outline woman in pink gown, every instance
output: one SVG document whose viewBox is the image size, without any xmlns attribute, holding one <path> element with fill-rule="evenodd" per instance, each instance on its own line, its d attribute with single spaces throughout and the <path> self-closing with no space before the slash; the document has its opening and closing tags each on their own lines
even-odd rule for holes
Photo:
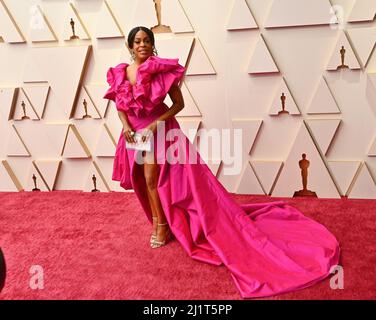
<svg viewBox="0 0 376 320">
<path fill-rule="evenodd" d="M 181 130 L 174 116 L 165 117 L 170 108 L 163 102 L 169 92 L 174 103 L 179 100 L 180 90 L 176 91 L 186 69 L 178 63 L 178 59 L 166 59 L 153 55 L 154 39 L 152 32 L 144 27 L 136 27 L 129 33 L 128 44 L 136 60 L 133 66 L 123 62 L 109 69 L 106 77 L 110 86 L 104 98 L 114 101 L 119 115 L 124 115 L 128 126 L 120 134 L 115 154 L 112 180 L 120 181 L 120 184 L 124 189 L 134 189 L 149 222 L 153 223 L 155 207 L 150 200 L 150 177 L 144 176 L 143 165 L 139 164 L 140 154 L 144 152 L 125 148 L 125 140 L 132 140 L 132 131 L 146 133 L 145 128 L 152 130 L 148 132 L 158 132 L 160 123 L 164 123 L 166 133 L 175 128 L 179 134 L 177 153 L 194 155 L 196 162 L 183 161 L 175 163 L 167 160 L 167 149 L 173 145 L 174 140 L 164 137 L 157 140 L 158 134 L 148 136 L 154 147 L 152 152 L 157 162 L 158 175 L 154 175 L 154 185 L 169 229 L 190 257 L 199 261 L 215 265 L 226 265 L 241 295 L 244 298 L 264 297 L 305 288 L 329 276 L 331 269 L 339 263 L 340 250 L 337 240 L 324 226 L 305 216 L 295 208 L 283 202 L 237 204 L 231 196 L 212 173 L 210 169 L 201 159 L 200 155 Z M 156 122 L 161 119 L 166 121 L 158 122 L 158 130 L 156 131 Z M 151 245 L 156 241 L 156 235 L 151 239 Z M 124 118 L 120 117 L 124 125 Z"/>
</svg>

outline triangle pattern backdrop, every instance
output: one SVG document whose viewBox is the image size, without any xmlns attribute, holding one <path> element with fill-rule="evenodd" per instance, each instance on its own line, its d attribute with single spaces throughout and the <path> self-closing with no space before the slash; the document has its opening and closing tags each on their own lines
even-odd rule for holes
<svg viewBox="0 0 376 320">
<path fill-rule="evenodd" d="M 186 107 L 176 116 L 184 133 L 196 144 L 199 129 L 242 129 L 241 155 L 242 166 L 236 175 L 224 177 L 227 165 L 222 156 L 201 154 L 212 171 L 229 191 L 245 194 L 260 194 L 291 197 L 302 185 L 299 161 L 304 152 L 310 162 L 308 186 L 318 197 L 337 198 L 344 195 L 353 198 L 375 198 L 376 156 L 376 139 L 373 132 L 364 137 L 364 146 L 347 138 L 345 147 L 341 138 L 355 136 L 364 128 L 376 127 L 375 118 L 369 117 L 353 132 L 358 116 L 371 110 L 376 114 L 376 29 L 374 25 L 376 2 L 372 0 L 354 0 L 346 3 L 347 23 L 341 26 L 329 0 L 277 0 L 255 2 L 246 0 L 217 1 L 213 0 L 199 1 L 161 0 L 160 24 L 170 31 L 155 34 L 159 57 L 179 58 L 179 63 L 187 69 L 180 85 Z M 32 190 L 34 173 L 41 191 L 65 189 L 91 191 L 95 174 L 100 192 L 125 191 L 111 179 L 113 158 L 121 127 L 114 103 L 102 98 L 107 87 L 106 70 L 120 62 L 132 62 L 125 43 L 128 32 L 134 25 L 157 26 L 158 20 L 155 3 L 151 0 L 84 2 L 60 1 L 39 3 L 32 7 L 32 20 L 24 19 L 26 10 L 19 7 L 19 2 L 0 0 L 0 54 L 6 58 L 0 61 L 0 115 L 0 191 Z M 312 72 L 296 69 L 295 58 L 318 67 Z M 282 92 L 285 96 L 287 116 L 280 116 Z M 343 87 L 345 83 L 352 88 L 365 96 L 354 97 Z M 342 45 L 345 50 L 343 63 L 349 67 L 339 69 Z M 285 130 L 289 139 L 280 139 L 278 131 Z M 316 44 L 311 60 L 307 58 L 312 51 L 310 37 Z M 90 117 L 84 118 L 84 99 Z M 72 39 L 72 18 L 77 39 Z M 307 40 L 307 49 L 297 46 Z M 357 102 L 349 108 L 346 104 L 348 100 Z M 229 65 L 225 59 L 236 57 Z M 164 103 L 172 105 L 168 95 Z M 291 39 L 285 48 L 286 38 Z"/>
</svg>

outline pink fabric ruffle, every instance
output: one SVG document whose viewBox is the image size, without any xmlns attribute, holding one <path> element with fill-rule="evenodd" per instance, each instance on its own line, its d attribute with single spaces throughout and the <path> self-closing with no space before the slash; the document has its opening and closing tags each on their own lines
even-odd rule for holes
<svg viewBox="0 0 376 320">
<path fill-rule="evenodd" d="M 126 76 L 126 68 L 130 65 L 126 63 L 121 63 L 114 67 L 110 67 L 107 73 L 107 81 L 110 86 L 103 98 L 109 99 L 115 102 L 117 110 L 128 112 L 132 112 L 138 117 L 149 115 L 156 105 L 161 104 L 173 84 L 178 85 L 184 74 L 185 68 L 178 63 L 179 59 L 172 59 L 162 58 L 155 56 L 151 56 L 138 67 L 136 75 L 136 83 L 132 86 Z"/>
</svg>

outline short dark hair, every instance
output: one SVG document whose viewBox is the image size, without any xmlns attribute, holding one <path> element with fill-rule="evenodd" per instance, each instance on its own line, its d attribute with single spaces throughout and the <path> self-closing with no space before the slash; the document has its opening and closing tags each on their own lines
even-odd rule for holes
<svg viewBox="0 0 376 320">
<path fill-rule="evenodd" d="M 128 46 L 131 50 L 133 47 L 133 45 L 135 37 L 138 31 L 142 30 L 143 31 L 148 35 L 153 46 L 155 45 L 155 40 L 153 32 L 148 28 L 143 26 L 139 26 L 135 27 L 129 32 L 127 40 L 128 44 Z"/>
</svg>

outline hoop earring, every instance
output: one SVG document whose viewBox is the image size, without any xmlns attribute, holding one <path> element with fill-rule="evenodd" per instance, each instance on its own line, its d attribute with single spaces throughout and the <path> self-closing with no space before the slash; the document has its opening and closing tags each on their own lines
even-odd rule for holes
<svg viewBox="0 0 376 320">
<path fill-rule="evenodd" d="M 133 51 L 131 53 L 131 60 L 135 61 L 133 60 L 135 60 L 135 55 Z"/>
<path fill-rule="evenodd" d="M 153 48 L 153 55 L 157 56 L 158 54 L 157 50 L 154 46 Z"/>
</svg>

